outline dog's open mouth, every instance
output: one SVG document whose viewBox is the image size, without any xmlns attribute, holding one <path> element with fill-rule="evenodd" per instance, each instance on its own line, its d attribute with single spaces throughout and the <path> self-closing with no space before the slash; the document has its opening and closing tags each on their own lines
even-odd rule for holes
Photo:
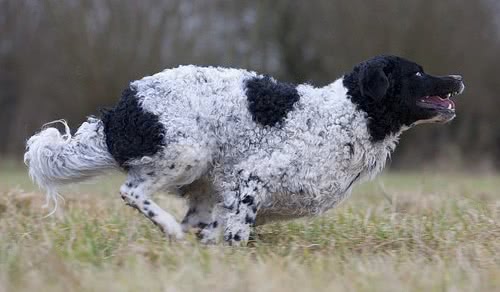
<svg viewBox="0 0 500 292">
<path fill-rule="evenodd" d="M 421 107 L 440 111 L 455 111 L 455 104 L 453 100 L 450 98 L 460 93 L 458 91 L 456 92 L 452 92 L 441 96 L 439 95 L 425 96 L 421 98 L 417 101 L 417 105 Z"/>
</svg>

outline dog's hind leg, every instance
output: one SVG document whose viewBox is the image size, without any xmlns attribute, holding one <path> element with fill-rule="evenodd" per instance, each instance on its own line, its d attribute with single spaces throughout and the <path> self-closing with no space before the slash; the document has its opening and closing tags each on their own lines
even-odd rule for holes
<svg viewBox="0 0 500 292">
<path fill-rule="evenodd" d="M 136 209 L 150 220 L 156 225 L 168 236 L 177 239 L 182 239 L 184 235 L 180 224 L 176 221 L 174 217 L 159 206 L 150 198 L 150 195 L 162 187 L 153 177 L 150 177 L 136 173 L 129 173 L 127 180 L 121 187 L 120 190 L 121 197 L 126 203 L 128 205 Z"/>
<path fill-rule="evenodd" d="M 183 196 L 187 198 L 189 206 L 188 210 L 181 224 L 184 232 L 186 232 L 192 229 L 197 229 L 197 235 L 201 242 L 206 244 L 215 243 L 217 238 L 219 222 L 214 216 L 214 211 L 217 200 L 217 195 L 211 183 L 208 178 L 202 178 L 189 185 L 184 187 L 181 189 Z"/>
<path fill-rule="evenodd" d="M 121 187 L 120 191 L 123 198 L 127 204 L 137 209 L 155 224 L 161 228 L 163 232 L 169 236 L 177 238 L 183 238 L 183 233 L 182 228 L 172 215 L 159 207 L 149 196 L 159 190 L 177 188 L 181 186 L 191 184 L 205 174 L 210 164 L 211 158 L 210 148 L 205 144 L 198 144 L 190 142 L 189 144 L 177 144 L 172 146 L 163 153 L 154 159 L 148 160 L 143 164 L 139 163 L 131 165 L 126 183 Z"/>
</svg>

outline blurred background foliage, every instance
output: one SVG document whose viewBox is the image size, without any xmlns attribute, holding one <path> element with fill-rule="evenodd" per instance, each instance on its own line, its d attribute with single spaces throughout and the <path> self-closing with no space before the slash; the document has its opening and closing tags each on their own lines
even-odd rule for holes
<svg viewBox="0 0 500 292">
<path fill-rule="evenodd" d="M 449 126 L 435 125 L 418 127 L 405 134 L 392 160 L 392 168 L 419 168 L 432 167 L 492 170 L 500 168 L 500 124 L 497 120 L 499 109 L 500 43 L 500 4 L 493 0 L 418 0 L 412 1 L 390 0 L 278 0 L 272 1 L 184 0 L 0 0 L 0 156 L 20 158 L 26 139 L 44 123 L 65 117 L 75 129 L 87 115 L 98 114 L 100 108 L 113 105 L 129 81 L 181 64 L 217 65 L 248 68 L 286 81 L 307 82 L 320 86 L 331 82 L 359 62 L 376 54 L 397 54 L 416 61 L 432 74 L 441 75 L 456 73 L 464 75 L 467 87 L 465 94 L 458 98 L 458 116 Z"/>
</svg>

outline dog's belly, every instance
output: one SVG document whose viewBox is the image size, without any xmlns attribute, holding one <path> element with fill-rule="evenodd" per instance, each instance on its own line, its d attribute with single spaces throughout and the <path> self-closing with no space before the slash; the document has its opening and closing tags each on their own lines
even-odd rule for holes
<svg viewBox="0 0 500 292">
<path fill-rule="evenodd" d="M 256 225 L 260 225 L 275 221 L 287 220 L 304 217 L 319 215 L 334 207 L 350 193 L 350 190 L 344 192 L 340 191 L 321 195 L 315 195 L 303 193 L 296 194 L 294 193 L 275 193 L 265 199 L 257 214 Z"/>
</svg>

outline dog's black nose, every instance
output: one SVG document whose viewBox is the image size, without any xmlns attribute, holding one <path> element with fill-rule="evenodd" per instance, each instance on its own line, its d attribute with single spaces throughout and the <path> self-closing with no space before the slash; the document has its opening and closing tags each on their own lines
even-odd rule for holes
<svg viewBox="0 0 500 292">
<path fill-rule="evenodd" d="M 463 81 L 463 77 L 460 75 L 449 75 L 449 77 L 453 78 L 459 81 Z"/>
</svg>

